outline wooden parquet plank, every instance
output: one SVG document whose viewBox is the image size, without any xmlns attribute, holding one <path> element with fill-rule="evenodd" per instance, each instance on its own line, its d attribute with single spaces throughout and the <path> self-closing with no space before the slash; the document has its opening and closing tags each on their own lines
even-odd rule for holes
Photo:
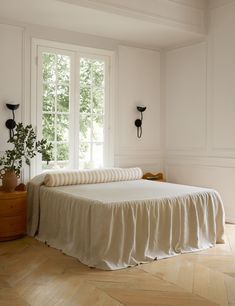
<svg viewBox="0 0 235 306">
<path fill-rule="evenodd" d="M 228 305 L 227 289 L 225 283 L 225 275 L 216 271 L 214 271 L 204 266 L 186 261 L 181 261 L 181 266 L 173 264 L 177 261 L 177 258 L 170 263 L 170 260 L 165 260 L 165 264 L 160 265 L 156 265 L 155 267 L 147 266 L 143 266 L 142 269 L 157 276 L 162 278 L 164 280 L 177 285 L 181 287 L 194 294 L 196 294 L 220 305 Z"/>
<path fill-rule="evenodd" d="M 21 297 L 18 294 L 13 288 L 9 287 L 0 288 L 0 305 L 3 306 L 9 306 L 7 305 L 16 306 L 29 306 L 30 304 Z"/>
<path fill-rule="evenodd" d="M 38 306 L 43 305 L 51 306 L 58 305 L 77 305 L 81 306 L 92 305 L 107 305 L 120 306 L 121 304 L 107 295 L 103 292 L 81 280 L 77 276 L 69 277 L 64 277 L 61 275 L 55 279 L 50 281 L 46 284 L 34 285 L 36 284 L 30 285 L 28 282 L 28 286 L 27 290 L 21 291 L 22 297 L 26 300 L 32 305 Z"/>
<path fill-rule="evenodd" d="M 156 263 L 155 262 L 141 266 L 141 269 L 164 280 L 177 285 L 193 293 L 201 296 L 220 305 L 227 305 L 235 302 L 235 278 L 230 275 L 232 274 L 227 274 L 228 271 L 233 271 L 235 268 L 235 257 L 227 256 L 207 256 L 184 255 L 162 260 Z"/>
<path fill-rule="evenodd" d="M 178 306 L 215 306 L 219 304 L 211 302 L 203 298 L 193 294 L 186 292 L 168 292 L 147 290 L 143 291 L 130 289 L 116 289 L 107 289 L 104 291 L 114 298 L 120 301 L 127 306 L 135 306 L 133 305 L 140 306 L 159 306 L 163 305 Z"/>
<path fill-rule="evenodd" d="M 220 305 L 227 306 L 228 304 L 227 290 L 226 287 L 224 280 L 224 275 L 221 273 L 219 273 L 201 265 L 196 264 L 195 266 L 194 279 L 193 292 L 208 299 L 217 303 Z"/>
</svg>

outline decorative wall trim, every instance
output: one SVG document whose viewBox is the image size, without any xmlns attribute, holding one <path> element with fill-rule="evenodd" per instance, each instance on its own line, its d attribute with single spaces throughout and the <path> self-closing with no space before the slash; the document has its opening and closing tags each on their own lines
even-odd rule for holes
<svg viewBox="0 0 235 306">
<path fill-rule="evenodd" d="M 115 157 L 114 157 L 117 161 L 117 159 L 122 160 L 128 161 L 137 160 L 146 161 L 148 164 L 148 162 L 159 161 L 159 160 L 163 161 L 164 156 L 161 154 L 154 153 L 150 152 L 147 152 L 139 154 L 138 152 L 130 152 L 130 151 L 125 154 L 119 153 L 120 154 L 115 154 Z"/>
<path fill-rule="evenodd" d="M 210 35 L 210 37 L 208 43 L 208 50 L 207 54 L 209 55 L 210 53 L 210 58 L 207 59 L 208 80 L 210 80 L 207 87 L 208 89 L 208 127 L 210 131 L 210 134 L 208 138 L 208 144 L 210 148 L 210 150 L 216 154 L 224 156 L 235 156 L 235 142 L 232 138 L 230 143 L 229 141 L 229 146 L 224 147 L 217 144 L 215 142 L 216 129 L 215 128 L 216 124 L 215 119 L 215 107 L 216 96 L 215 92 L 216 88 L 215 79 L 214 81 L 215 72 L 214 68 L 218 59 L 215 56 L 214 49 L 215 51 L 214 40 L 214 35 Z M 235 0 L 230 1 L 226 1 L 222 0 L 216 2 L 221 3 L 219 7 L 222 6 L 222 3 L 226 4 L 235 3 Z"/>
<path fill-rule="evenodd" d="M 206 9 L 208 6 L 208 0 L 168 0 L 168 1 L 177 3 L 178 4 L 179 4 L 189 7 L 200 9 Z"/>
<path fill-rule="evenodd" d="M 173 153 L 184 154 L 186 152 L 191 152 L 189 151 L 195 152 L 196 150 L 199 154 L 201 151 L 201 153 L 205 152 L 206 146 L 206 144 L 204 144 L 200 146 L 177 146 L 167 145 L 166 147 L 166 151 L 170 153 L 172 152 Z"/>
<path fill-rule="evenodd" d="M 4 40 L 7 36 L 7 41 L 5 46 L 3 48 L 4 51 L 6 47 L 9 48 L 9 60 L 7 55 L 7 58 L 2 58 L 1 69 L 2 70 L 6 69 L 5 64 L 12 58 L 17 59 L 17 63 L 13 63 L 9 68 L 4 79 L 4 81 L 1 85 L 0 94 L 0 103 L 1 109 L 0 113 L 1 121 L 1 129 L 0 146 L 3 152 L 7 149 L 11 147 L 7 142 L 9 138 L 9 132 L 5 125 L 5 122 L 11 115 L 5 104 L 9 102 L 13 101 L 13 104 L 20 104 L 20 106 L 16 113 L 16 122 L 22 121 L 23 103 L 24 96 L 23 91 L 22 70 L 24 69 L 22 61 L 23 51 L 24 53 L 22 39 L 23 41 L 23 33 L 24 29 L 16 25 L 11 25 L 3 23 L 0 20 L 1 31 L 8 34 L 1 36 L 1 44 L 5 44 Z M 12 47 L 11 43 L 14 43 L 14 47 Z M 10 77 L 13 72 L 14 76 Z M 3 54 L 7 54 L 5 50 Z"/>
<path fill-rule="evenodd" d="M 235 218 L 234 199 L 235 193 L 233 184 L 235 177 L 235 159 L 227 159 L 213 158 L 209 157 L 201 158 L 195 157 L 191 159 L 187 157 L 179 159 L 172 157 L 165 160 L 164 172 L 167 180 L 170 182 L 181 184 L 185 184 L 197 186 L 203 186 L 207 188 L 213 188 L 217 190 L 220 194 L 222 198 L 224 204 L 226 220 L 228 222 L 235 223 Z"/>
<path fill-rule="evenodd" d="M 156 171 L 158 172 L 163 171 L 163 157 L 158 156 L 154 155 L 148 155 L 142 154 L 144 155 L 137 155 L 139 156 L 133 155 L 115 155 L 114 160 L 114 165 L 117 167 L 127 167 L 136 166 L 141 167 L 143 171 Z"/>
<path fill-rule="evenodd" d="M 166 167 L 169 166 L 176 166 L 189 167 L 187 166 L 196 167 L 207 167 L 212 168 L 210 167 L 223 168 L 235 168 L 235 158 L 231 158 L 206 156 L 200 156 L 202 157 L 194 156 L 185 156 L 181 155 L 183 156 L 169 156 L 165 158 L 165 163 Z"/>
<path fill-rule="evenodd" d="M 164 25 L 171 26 L 177 26 L 182 29 L 204 34 L 206 33 L 205 23 L 205 9 L 197 6 L 192 4 L 188 5 L 184 2 L 175 1 L 171 0 L 160 0 L 162 1 L 154 4 L 155 9 L 153 9 L 153 5 L 146 5 L 146 2 L 142 2 L 142 7 L 140 8 L 137 1 L 132 5 L 126 1 L 123 1 L 123 4 L 119 1 L 102 0 L 97 1 L 93 0 L 57 0 L 59 1 L 89 8 L 99 10 L 124 16 L 152 22 Z M 170 14 L 174 9 L 174 14 Z M 184 16 L 184 11 L 187 11 Z"/>
<path fill-rule="evenodd" d="M 160 147 L 161 146 L 140 146 L 138 149 L 138 146 L 134 145 L 127 146 L 121 145 L 119 147 L 119 154 L 129 154 L 131 151 L 131 154 L 139 155 L 146 154 L 154 154 L 155 156 L 159 154 L 162 150 Z"/>
<path fill-rule="evenodd" d="M 199 38 L 198 40 L 194 40 L 190 42 L 186 42 L 169 46 L 163 48 L 161 49 L 165 52 L 168 52 L 178 49 L 192 46 L 197 45 L 203 43 L 207 43 L 207 39 L 206 37 L 204 38 Z"/>
<path fill-rule="evenodd" d="M 235 0 L 209 0 L 209 7 L 210 9 L 214 9 L 219 7 L 227 5 L 232 3 L 235 2 Z"/>
<path fill-rule="evenodd" d="M 166 123 L 165 128 L 165 148 L 166 152 L 180 154 L 187 154 L 191 152 L 195 155 L 195 151 L 200 155 L 205 154 L 207 148 L 208 128 L 208 122 L 207 118 L 208 110 L 208 89 L 207 91 L 208 83 L 208 77 L 207 79 L 208 71 L 207 63 L 208 61 L 208 41 L 204 40 L 190 45 L 182 46 L 178 46 L 178 48 L 172 48 L 166 51 L 166 62 L 168 58 L 168 54 L 170 56 L 176 54 L 182 50 L 182 52 L 186 51 L 198 46 L 204 48 L 202 49 L 203 59 L 203 64 L 204 62 L 203 70 L 201 74 L 206 77 L 203 77 L 203 98 L 201 108 L 201 113 L 205 114 L 203 120 L 201 118 L 200 126 L 203 126 L 204 132 L 205 132 L 199 143 L 197 145 L 194 141 L 193 145 L 173 144 L 170 143 L 169 134 L 169 127 Z M 168 107 L 172 108 L 168 106 L 168 98 L 166 94 L 165 101 L 165 108 L 166 118 L 168 115 Z M 166 73 L 168 72 L 167 68 L 168 68 L 166 63 Z M 167 74 L 165 82 L 167 84 Z"/>
</svg>

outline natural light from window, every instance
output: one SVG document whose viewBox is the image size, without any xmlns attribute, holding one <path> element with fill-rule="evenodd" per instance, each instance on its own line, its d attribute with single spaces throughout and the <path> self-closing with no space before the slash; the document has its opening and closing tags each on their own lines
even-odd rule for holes
<svg viewBox="0 0 235 306">
<path fill-rule="evenodd" d="M 42 113 L 42 137 L 53 143 L 53 156 L 52 160 L 48 165 L 43 160 L 43 169 L 61 169 L 68 168 L 73 164 L 71 161 L 71 142 L 73 131 L 77 126 L 79 130 L 79 139 L 75 139 L 74 146 L 78 147 L 77 151 L 79 155 L 74 157 L 78 159 L 78 165 L 79 169 L 102 168 L 104 164 L 104 143 L 105 135 L 104 131 L 105 123 L 105 61 L 100 59 L 85 57 L 79 57 L 79 85 L 80 99 L 71 104 L 71 91 L 76 89 L 72 87 L 78 85 L 71 82 L 71 59 L 69 55 L 61 54 L 57 52 L 42 52 Z M 77 110 L 79 110 L 77 117 L 79 124 L 70 122 L 71 115 Z M 74 107 L 74 103 L 78 103 L 78 107 Z"/>
<path fill-rule="evenodd" d="M 80 134 L 79 163 L 79 168 L 98 168 L 103 166 L 103 157 L 104 135 L 104 86 L 105 66 L 103 61 L 94 60 L 85 58 L 81 58 L 80 63 Z"/>
<path fill-rule="evenodd" d="M 53 143 L 53 154 L 52 161 L 47 165 L 44 161 L 43 166 L 44 169 L 65 168 L 69 166 L 69 115 L 70 109 L 69 105 L 70 75 L 70 60 L 69 56 L 49 53 L 43 53 L 43 101 L 42 124 L 42 137 Z"/>
</svg>

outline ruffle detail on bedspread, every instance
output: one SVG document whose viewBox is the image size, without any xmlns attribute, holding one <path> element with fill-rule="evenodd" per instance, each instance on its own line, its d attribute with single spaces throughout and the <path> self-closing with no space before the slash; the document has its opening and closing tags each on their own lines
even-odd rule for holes
<svg viewBox="0 0 235 306">
<path fill-rule="evenodd" d="M 217 243 L 223 243 L 224 225 L 224 215 L 222 202 L 217 192 L 212 190 L 182 196 L 159 199 L 110 203 L 102 203 L 98 201 L 92 201 L 84 198 L 79 200 L 75 197 L 56 192 L 54 194 L 42 186 L 40 198 L 40 224 L 37 238 L 51 246 L 61 250 L 66 254 L 76 257 L 84 264 L 106 270 L 113 270 L 172 256 L 177 254 L 202 250 L 213 246 Z"/>
</svg>

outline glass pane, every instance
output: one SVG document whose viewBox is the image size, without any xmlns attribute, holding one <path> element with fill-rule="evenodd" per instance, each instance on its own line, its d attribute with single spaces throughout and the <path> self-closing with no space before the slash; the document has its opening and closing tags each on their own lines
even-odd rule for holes
<svg viewBox="0 0 235 306">
<path fill-rule="evenodd" d="M 57 141 L 69 141 L 69 115 L 61 114 L 63 115 L 58 114 L 57 117 Z"/>
<path fill-rule="evenodd" d="M 57 160 L 60 161 L 68 161 L 69 159 L 69 144 L 67 143 L 65 144 L 57 144 Z"/>
<path fill-rule="evenodd" d="M 91 89 L 86 87 L 81 87 L 80 92 L 80 112 L 83 113 L 90 113 L 91 111 Z"/>
<path fill-rule="evenodd" d="M 58 82 L 67 82 L 68 84 L 70 77 L 70 57 L 65 55 L 57 55 L 57 72 Z"/>
<path fill-rule="evenodd" d="M 91 78 L 92 72 L 92 60 L 87 59 L 85 58 L 81 58 L 80 63 L 80 82 L 81 86 L 90 86 L 92 82 L 92 76 Z"/>
<path fill-rule="evenodd" d="M 104 62 L 102 61 L 100 61 L 96 60 L 98 61 L 93 61 L 92 68 L 92 78 L 93 86 L 99 87 L 103 87 L 104 85 L 104 74 L 105 76 L 104 67 Z"/>
<path fill-rule="evenodd" d="M 81 115 L 80 116 L 80 130 L 79 137 L 81 142 L 89 142 L 91 139 L 91 115 L 89 114 L 83 114 Z"/>
<path fill-rule="evenodd" d="M 94 143 L 95 142 L 103 142 L 104 138 L 104 117 L 101 115 L 94 115 L 93 118 L 93 135 L 92 135 Z"/>
<path fill-rule="evenodd" d="M 47 53 L 43 53 L 42 57 L 43 65 L 43 81 L 46 82 L 55 82 L 56 80 L 56 55 L 54 54 Z"/>
<path fill-rule="evenodd" d="M 93 143 L 93 148 L 92 146 L 93 154 L 93 165 L 95 168 L 99 168 L 103 167 L 103 143 Z"/>
<path fill-rule="evenodd" d="M 92 168 L 93 164 L 91 161 L 90 147 L 90 143 L 80 143 L 79 152 L 79 168 L 82 169 L 87 169 Z"/>
<path fill-rule="evenodd" d="M 43 86 L 43 111 L 53 112 L 55 109 L 55 85 L 52 83 L 44 83 Z"/>
<path fill-rule="evenodd" d="M 104 90 L 102 89 L 94 89 L 93 92 L 93 113 L 104 113 Z"/>
<path fill-rule="evenodd" d="M 50 169 L 63 168 L 69 166 L 69 117 L 68 112 L 69 114 L 70 70 L 70 57 L 66 55 L 49 53 L 43 53 L 42 57 L 43 65 L 43 119 L 42 117 L 43 138 L 53 142 L 53 157 L 48 166 L 44 161 L 43 164 L 43 169 Z M 50 114 L 55 111 L 57 114 Z M 58 114 L 62 112 L 67 114 Z M 55 131 L 55 126 L 56 128 L 56 134 Z M 64 143 L 57 143 L 62 142 Z"/>
<path fill-rule="evenodd" d="M 54 141 L 55 139 L 55 115 L 51 114 L 43 114 L 42 119 L 42 132 L 43 138 L 44 138 L 49 141 Z"/>
<path fill-rule="evenodd" d="M 69 85 L 63 84 L 57 86 L 57 111 L 60 112 L 69 112 Z"/>
</svg>

